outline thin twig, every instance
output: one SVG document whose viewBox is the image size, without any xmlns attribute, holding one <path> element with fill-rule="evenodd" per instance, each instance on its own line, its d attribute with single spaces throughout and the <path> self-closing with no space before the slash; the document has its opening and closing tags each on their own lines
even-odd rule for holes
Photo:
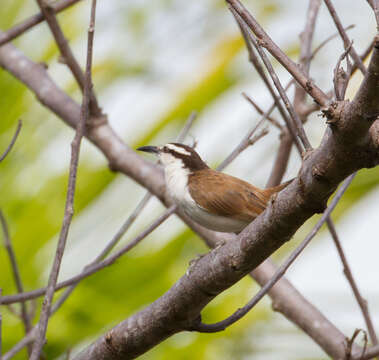
<svg viewBox="0 0 379 360">
<path fill-rule="evenodd" d="M 81 141 L 84 134 L 85 126 L 89 118 L 89 106 L 92 83 L 91 75 L 94 31 L 96 4 L 96 0 L 92 0 L 91 17 L 88 33 L 87 60 L 86 67 L 84 93 L 81 110 L 81 117 L 76 130 L 75 136 L 71 145 L 72 148 L 70 165 L 69 178 L 64 218 L 58 242 L 57 249 L 49 279 L 38 327 L 38 331 L 30 360 L 38 360 L 40 356 L 42 348 L 45 342 L 46 332 L 54 293 L 59 273 L 61 263 L 74 210 L 73 207 L 76 183 L 76 179 L 79 157 Z"/>
<path fill-rule="evenodd" d="M 129 228 L 134 223 L 138 216 L 146 206 L 153 195 L 149 192 L 147 192 L 135 209 L 114 236 L 97 257 L 83 269 L 83 271 L 87 270 L 92 266 L 98 263 L 105 258 L 124 235 Z M 6 355 L 8 360 L 21 350 L 22 348 L 33 342 L 38 327 L 34 327 L 29 334 L 11 349 Z M 71 284 L 53 305 L 51 309 L 51 315 L 55 313 L 59 309 L 72 293 L 81 280 L 78 281 L 78 282 Z M 177 142 L 182 142 L 188 134 L 197 116 L 197 111 L 192 111 L 185 124 L 176 139 Z M 141 241 L 144 237 L 140 236 L 128 244 L 121 250 L 118 256 L 122 255 L 129 251 Z M 149 229 L 153 230 L 153 224 Z M 176 211 L 175 207 L 172 211 Z M 161 221 L 160 217 L 157 221 Z M 58 290 L 58 285 L 55 289 Z M 99 268 L 98 271 L 103 268 Z"/>
<path fill-rule="evenodd" d="M 267 130 L 263 130 L 259 135 L 256 136 L 254 142 L 252 137 L 260 126 L 261 126 L 266 119 L 267 118 L 263 116 L 261 120 L 251 129 L 248 132 L 243 138 L 241 141 L 225 159 L 220 163 L 216 169 L 216 170 L 221 171 L 227 167 L 230 163 L 236 159 L 238 155 L 239 155 L 248 147 L 252 145 L 261 138 L 267 134 Z"/>
<path fill-rule="evenodd" d="M 362 349 L 362 353 L 361 357 L 363 357 L 366 352 L 368 343 L 368 339 L 367 334 L 364 330 L 363 334 L 363 338 L 364 344 Z"/>
<path fill-rule="evenodd" d="M 180 143 L 184 141 L 189 132 L 192 127 L 193 123 L 197 117 L 198 115 L 199 114 L 195 111 L 192 111 L 187 120 L 184 126 L 181 130 L 176 139 L 176 141 Z"/>
<path fill-rule="evenodd" d="M 113 254 L 105 258 L 104 260 L 95 262 L 95 261 L 85 267 L 81 273 L 63 282 L 58 284 L 57 289 L 60 284 L 62 288 L 72 284 L 76 284 L 83 279 L 114 263 L 115 261 L 133 248 L 138 244 L 148 235 L 160 225 L 176 211 L 176 205 L 172 205 L 160 216 L 149 226 L 131 241 Z M 100 255 L 96 258 L 99 259 Z"/>
<path fill-rule="evenodd" d="M 152 196 L 150 192 L 147 192 L 130 216 L 127 219 L 111 240 L 105 247 L 97 257 L 90 263 L 84 267 L 83 272 L 102 261 L 118 243 L 131 226 L 134 223 L 138 216 L 146 206 L 150 200 Z M 64 292 L 59 298 L 53 305 L 52 308 L 51 313 L 55 313 L 63 304 L 71 294 L 79 283 L 80 282 L 76 282 L 69 287 Z"/>
<path fill-rule="evenodd" d="M 275 162 L 268 181 L 265 187 L 270 187 L 274 186 L 279 185 L 283 177 L 286 170 L 293 142 L 292 137 L 287 128 L 282 127 L 282 131 L 280 135 L 280 143 Z M 269 109 L 264 115 L 268 115 L 272 112 L 276 105 L 275 100 Z M 290 80 L 285 88 L 286 92 L 290 86 L 295 81 Z"/>
<path fill-rule="evenodd" d="M 280 142 L 276 157 L 268 180 L 266 184 L 266 188 L 272 187 L 280 184 L 287 168 L 288 163 L 293 143 L 292 138 L 289 132 L 286 130 L 281 133 L 280 138 Z"/>
<path fill-rule="evenodd" d="M 111 240 L 94 260 L 90 263 L 84 267 L 83 271 L 98 263 L 106 257 L 110 252 L 118 243 L 138 217 L 146 206 L 150 200 L 153 196 L 150 192 L 146 192 L 146 193 L 135 209 L 127 219 Z M 197 111 L 192 111 L 185 124 L 176 139 L 177 142 L 182 142 L 185 138 L 190 130 L 197 116 Z M 63 304 L 74 290 L 78 284 L 78 282 L 71 285 L 61 296 L 54 304 L 52 308 L 52 313 L 55 313 Z M 128 247 L 129 251 L 132 247 Z M 134 247 L 138 242 L 136 242 Z"/>
<path fill-rule="evenodd" d="M 2 228 L 4 240 L 4 244 L 10 261 L 14 279 L 16 287 L 18 293 L 23 293 L 24 289 L 19 269 L 14 250 L 12 244 L 6 220 L 2 211 L 0 209 L 0 221 Z M 28 311 L 26 302 L 21 302 L 21 311 L 20 316 L 24 326 L 25 334 L 29 332 L 32 326 L 30 317 Z M 28 349 L 30 356 L 31 348 Z"/>
<path fill-rule="evenodd" d="M 353 292 L 355 298 L 361 310 L 364 319 L 373 345 L 378 345 L 378 340 L 369 311 L 367 302 L 361 295 L 356 282 L 353 275 L 340 241 L 336 230 L 334 225 L 330 218 L 327 219 L 327 224 L 333 240 L 338 252 L 340 258 L 343 265 L 343 271 L 350 285 Z"/>
<path fill-rule="evenodd" d="M 302 115 L 307 116 L 311 114 L 313 112 L 320 110 L 320 106 L 317 103 L 313 103 L 309 105 L 306 109 L 302 110 Z M 372 51 L 373 48 L 375 43 L 375 37 L 366 48 L 360 56 L 360 57 L 364 62 L 366 60 Z M 355 63 L 354 64 L 353 62 L 352 67 L 350 74 L 349 73 L 350 78 L 354 75 L 358 68 L 357 67 Z M 333 90 L 331 90 L 327 92 L 328 97 L 332 98 L 333 94 Z M 312 53 L 314 54 L 320 49 L 318 48 Z M 345 30 L 347 29 L 346 27 Z"/>
<path fill-rule="evenodd" d="M 20 120 L 19 119 L 18 124 L 16 130 L 10 143 L 5 151 L 0 157 L 0 162 L 3 161 L 8 154 L 11 150 L 16 141 L 21 129 L 22 125 L 22 121 Z"/>
<path fill-rule="evenodd" d="M 38 330 L 38 326 L 35 326 L 27 335 L 14 346 L 6 353 L 5 353 L 1 359 L 2 360 L 8 360 L 12 358 L 25 347 L 32 343 L 34 340 Z"/>
<path fill-rule="evenodd" d="M 264 115 L 265 113 L 253 99 L 248 95 L 244 92 L 242 92 L 243 97 L 251 104 L 260 115 Z M 280 130 L 282 131 L 283 129 L 282 125 L 275 119 L 269 115 L 266 117 L 269 122 L 270 122 L 276 127 Z"/>
<path fill-rule="evenodd" d="M 335 24 L 337 28 L 344 45 L 345 50 L 348 48 L 351 43 L 351 42 L 343 26 L 333 5 L 330 0 L 324 0 L 324 1 Z M 368 72 L 367 71 L 361 59 L 355 50 L 351 45 L 350 52 L 350 53 L 354 62 L 364 75 Z"/>
<path fill-rule="evenodd" d="M 348 59 L 348 54 L 351 48 L 352 42 L 340 56 L 335 67 L 334 72 L 333 82 L 335 95 L 337 101 L 341 101 L 344 99 L 349 80 L 352 67 Z M 347 58 L 347 73 L 340 67 L 342 62 L 345 57 Z"/>
<path fill-rule="evenodd" d="M 87 265 L 86 266 L 83 271 L 89 268 L 96 263 L 97 263 L 107 255 L 115 245 L 116 245 L 123 235 L 130 227 L 146 205 L 152 196 L 150 192 L 147 192 L 144 197 L 133 212 L 128 218 L 116 234 L 97 257 L 94 261 Z M 30 300 L 45 294 L 47 288 L 41 288 L 22 294 L 12 295 L 3 300 L 8 301 L 7 304 L 21 302 L 19 301 Z M 178 142 L 183 142 L 189 131 L 195 119 L 196 119 L 197 113 L 193 111 L 188 118 L 183 128 L 180 132 L 175 141 Z M 56 287 L 56 291 L 63 288 L 78 283 L 72 279 L 69 279 L 61 283 L 58 283 Z M 70 289 L 66 289 L 67 293 L 68 295 L 69 290 Z M 62 297 L 66 295 L 63 293 Z M 70 293 L 73 291 L 71 289 Z M 56 308 L 54 305 L 54 309 Z M 89 273 L 92 274 L 93 272 Z"/>
<path fill-rule="evenodd" d="M 351 338 L 346 338 L 345 343 L 346 341 L 345 355 L 345 359 L 347 360 L 351 360 L 352 356 L 352 348 L 356 339 L 360 332 L 362 332 L 365 340 L 365 345 L 360 356 L 362 358 L 365 352 L 365 351 L 367 344 L 367 337 L 366 332 L 362 329 L 356 328 Z"/>
<path fill-rule="evenodd" d="M 251 37 L 249 29 L 235 10 L 231 7 L 229 7 L 239 27 L 245 42 L 248 52 L 249 56 L 249 60 L 255 68 L 265 85 L 271 95 L 278 110 L 289 130 L 293 138 L 295 144 L 301 153 L 301 144 L 296 136 L 296 132 L 292 125 L 290 120 L 280 101 L 280 97 L 277 96 L 274 89 L 265 72 L 259 60 L 251 43 Z"/>
<path fill-rule="evenodd" d="M 94 265 L 102 261 L 119 242 L 135 221 L 149 202 L 153 196 L 150 192 L 146 192 L 146 193 L 134 210 L 127 219 L 111 240 L 94 260 L 90 263 L 84 267 L 83 272 L 87 269 L 91 268 Z M 177 142 L 182 142 L 185 138 L 190 130 L 197 116 L 197 111 L 192 111 L 185 124 L 176 139 Z M 58 309 L 67 299 L 74 290 L 78 284 L 78 282 L 71 285 L 61 296 L 54 304 L 52 308 L 52 313 L 55 313 Z M 129 251 L 130 249 L 133 247 L 129 247 Z"/>
<path fill-rule="evenodd" d="M 300 51 L 299 63 L 300 63 L 305 73 L 309 75 L 310 64 L 311 62 L 312 45 L 315 28 L 317 17 L 319 13 L 319 9 L 321 4 L 321 0 L 310 0 L 309 2 L 307 14 L 305 27 L 303 31 L 300 35 L 301 44 Z"/>
<path fill-rule="evenodd" d="M 312 60 L 311 55 L 312 44 L 316 23 L 317 17 L 319 13 L 319 9 L 321 4 L 321 0 L 310 0 L 309 2 L 304 30 L 300 33 L 300 50 L 299 63 L 306 75 L 309 76 L 310 65 Z M 294 98 L 293 105 L 296 113 L 299 114 L 302 123 L 306 123 L 307 117 L 302 110 L 306 105 L 306 93 L 304 89 L 300 86 L 296 85 Z"/>
<path fill-rule="evenodd" d="M 354 343 L 355 339 L 358 335 L 361 330 L 362 329 L 356 329 L 351 337 L 352 338 L 346 338 L 346 360 L 350 360 L 351 359 L 352 351 L 352 346 Z"/>
<path fill-rule="evenodd" d="M 316 86 L 310 78 L 304 74 L 304 73 L 273 41 L 256 20 L 241 3 L 239 0 L 226 0 L 230 5 L 238 14 L 252 31 L 259 40 L 260 43 L 283 65 L 292 76 L 319 105 L 326 106 L 329 102 L 329 98 L 320 88 Z"/>
<path fill-rule="evenodd" d="M 324 40 L 313 50 L 311 55 L 310 60 L 314 60 L 313 59 L 322 48 L 329 42 L 335 38 L 339 36 L 339 33 L 337 32 L 328 37 Z M 356 26 L 353 24 L 350 25 L 344 28 L 345 31 L 347 31 L 354 28 Z"/>
<path fill-rule="evenodd" d="M 39 24 L 45 20 L 44 16 L 41 12 L 28 18 L 21 23 L 16 25 L 10 29 L 5 32 L 0 33 L 0 47 L 8 42 L 13 40 L 33 27 L 38 24 Z M 82 0 L 61 0 L 51 5 L 55 13 L 59 13 Z"/>
<path fill-rule="evenodd" d="M 190 330 L 202 332 L 217 332 L 225 329 L 240 319 L 252 309 L 258 302 L 276 283 L 285 273 L 291 265 L 315 236 L 322 226 L 327 220 L 330 214 L 334 209 L 337 204 L 355 176 L 355 172 L 347 178 L 338 190 L 335 196 L 317 223 L 308 235 L 296 249 L 278 269 L 275 274 L 260 290 L 247 305 L 237 311 L 229 317 L 222 321 L 212 324 L 205 324 L 201 322 L 193 326 Z"/>
<path fill-rule="evenodd" d="M 79 274 L 67 280 L 60 283 L 56 286 L 56 290 L 79 282 L 85 278 L 111 265 L 119 258 L 129 251 L 142 241 L 147 236 L 159 226 L 174 213 L 176 209 L 176 205 L 172 205 L 150 225 L 143 231 L 127 244 L 113 254 L 109 256 L 104 260 L 90 266 L 88 266 Z M 32 329 L 30 333 L 17 344 L 10 351 L 13 355 L 18 352 L 29 343 L 33 341 L 38 331 L 38 325 Z M 52 309 L 51 313 L 57 310 L 60 299 L 59 299 Z M 4 357 L 4 360 L 8 359 L 12 356 Z M 46 289 L 40 289 L 43 291 Z"/>
<path fill-rule="evenodd" d="M 251 33 L 250 30 L 242 20 L 236 11 L 230 6 L 230 9 L 235 17 L 241 24 L 241 26 L 245 28 L 249 37 L 250 42 L 251 41 L 258 52 L 270 75 L 270 76 L 282 99 L 293 122 L 293 125 L 287 122 L 287 126 L 291 133 L 292 132 L 297 133 L 306 151 L 312 148 L 306 135 L 302 124 L 298 116 L 294 110 L 292 105 L 282 85 L 267 56 L 264 52 L 260 44 Z"/>
<path fill-rule="evenodd" d="M 74 55 L 63 32 L 55 15 L 54 8 L 45 0 L 36 0 L 44 16 L 53 36 L 61 54 L 61 59 L 64 64 L 66 64 L 72 73 L 82 92 L 84 93 L 85 85 L 85 75 Z M 103 115 L 93 90 L 93 86 L 91 85 L 89 94 L 90 100 L 89 104 L 90 108 L 90 114 L 96 117 L 100 117 Z"/>
<path fill-rule="evenodd" d="M 358 354 L 351 356 L 351 360 L 368 360 L 373 358 L 379 355 L 379 345 L 375 345 L 368 348 L 367 349 L 364 354 L 365 355 Z"/>
</svg>

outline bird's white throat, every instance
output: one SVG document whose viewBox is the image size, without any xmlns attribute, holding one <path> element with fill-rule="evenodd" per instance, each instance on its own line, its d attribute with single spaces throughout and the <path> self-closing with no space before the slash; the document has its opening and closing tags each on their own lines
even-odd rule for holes
<svg viewBox="0 0 379 360">
<path fill-rule="evenodd" d="M 189 175 L 191 174 L 190 170 L 186 167 L 181 159 L 174 156 L 169 153 L 161 153 L 160 158 L 165 170 L 165 175 L 166 187 L 168 194 L 176 204 L 180 206 L 188 216 L 200 224 L 206 227 L 217 231 L 234 232 L 239 232 L 246 226 L 246 222 L 227 217 L 215 215 L 210 213 L 198 205 L 192 197 L 189 191 L 188 183 Z"/>
<path fill-rule="evenodd" d="M 169 190 L 169 194 L 173 199 L 176 203 L 183 204 L 183 202 L 193 201 L 193 200 L 189 193 L 188 188 L 188 176 L 190 175 L 190 171 L 184 165 L 183 161 L 180 159 L 175 157 L 169 153 L 161 153 L 160 158 L 161 161 L 164 166 L 165 174 L 166 185 Z"/>
</svg>

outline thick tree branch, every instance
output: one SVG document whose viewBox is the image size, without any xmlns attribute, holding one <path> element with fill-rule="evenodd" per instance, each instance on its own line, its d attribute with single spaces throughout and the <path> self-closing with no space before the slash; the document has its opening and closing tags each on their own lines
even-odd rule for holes
<svg viewBox="0 0 379 360">
<path fill-rule="evenodd" d="M 342 184 L 333 200 L 311 231 L 296 249 L 291 254 L 281 266 L 276 270 L 275 274 L 245 306 L 239 309 L 225 320 L 212 324 L 203 324 L 199 318 L 199 323 L 194 325 L 194 326 L 191 330 L 203 332 L 218 332 L 224 330 L 239 320 L 249 312 L 272 288 L 284 275 L 288 269 L 314 237 L 321 228 L 324 223 L 328 220 L 329 216 L 354 178 L 355 174 L 353 174 Z"/>
<path fill-rule="evenodd" d="M 123 225 L 119 232 L 113 237 L 111 241 L 104 249 L 98 257 L 84 268 L 80 274 L 76 275 L 56 285 L 55 290 L 70 286 L 58 300 L 54 304 L 51 309 L 51 314 L 55 313 L 58 309 L 65 301 L 80 281 L 106 267 L 110 266 L 118 259 L 137 245 L 174 213 L 176 206 L 172 205 L 150 225 L 133 239 L 120 249 L 103 260 L 103 258 L 119 237 L 125 226 Z M 38 331 L 38 326 L 35 326 L 27 335 L 6 354 L 4 356 L 4 360 L 10 358 L 28 344 L 34 341 Z M 28 298 L 34 298 L 42 295 L 46 292 L 47 288 L 42 288 L 28 293 L 24 293 L 21 295 L 23 299 Z M 133 213 L 131 218 L 129 218 L 125 224 L 127 226 L 135 215 Z M 136 210 L 138 211 L 141 207 L 139 206 Z"/>
<path fill-rule="evenodd" d="M 75 126 L 79 116 L 79 106 L 58 89 L 48 76 L 45 69 L 32 63 L 10 44 L 0 49 L 0 64 L 11 72 L 34 91 L 42 102 L 71 126 Z M 157 167 L 143 160 L 127 147 L 122 142 L 108 125 L 104 124 L 90 130 L 88 136 L 105 155 L 114 167 L 148 188 L 163 200 L 164 188 L 163 176 Z M 328 351 L 329 355 L 333 350 L 340 355 L 343 348 L 337 337 L 329 336 L 332 332 L 332 327 L 328 327 L 329 333 L 312 325 L 314 321 L 311 316 L 317 314 L 317 310 L 311 311 L 311 315 L 306 314 L 305 318 L 299 318 L 298 310 L 292 304 L 302 305 L 307 304 L 296 291 L 288 289 L 281 294 L 292 293 L 295 301 L 283 305 L 282 310 L 300 326 L 319 338 L 318 343 L 325 345 L 328 341 L 329 346 Z M 336 179 L 321 193 L 330 193 Z M 310 197 L 311 192 L 308 186 L 304 186 L 305 194 Z M 283 280 L 271 290 L 273 291 L 286 283 Z M 258 220 L 258 231 L 264 231 L 264 227 Z M 329 171 L 335 166 L 335 162 L 330 163 Z M 313 185 L 316 190 L 319 185 L 313 180 Z M 328 147 L 327 138 L 322 145 Z M 266 272 L 266 277 L 271 276 L 272 272 Z M 314 160 L 315 155 L 311 154 L 310 159 Z M 159 341 L 163 339 L 158 336 L 155 341 Z M 282 304 L 286 302 L 284 297 L 283 302 L 277 300 Z M 290 202 L 295 205 L 298 200 Z M 323 326 L 329 322 L 325 319 Z M 334 339 L 338 340 L 333 346 Z M 311 168 L 307 162 L 307 169 Z M 339 173 L 338 178 L 343 176 Z M 336 354 L 332 357 L 338 358 Z M 305 202 L 301 202 L 304 207 Z M 336 334 L 340 334 L 336 329 Z M 303 177 L 307 180 L 307 176 Z M 341 164 L 342 169 L 344 164 Z"/>
<path fill-rule="evenodd" d="M 99 271 L 106 266 L 110 265 L 118 258 L 136 246 L 141 241 L 152 231 L 168 218 L 173 213 L 174 208 L 167 211 L 163 215 L 158 218 L 156 222 L 149 226 L 147 230 L 140 234 L 136 238 L 120 249 L 117 253 L 112 255 L 112 259 L 107 259 L 107 261 L 102 263 L 93 270 L 93 266 L 98 265 L 109 253 L 116 245 L 141 213 L 153 195 L 148 191 L 142 199 L 135 209 L 117 232 L 95 259 L 83 269 L 82 273 L 74 279 L 70 279 L 67 281 L 74 281 L 64 292 L 54 304 L 51 309 L 51 316 L 64 304 L 81 280 L 89 276 L 96 271 Z M 4 360 L 11 358 L 25 347 L 33 342 L 37 333 L 38 328 L 36 325 L 31 331 L 10 350 L 4 355 Z M 184 126 L 177 137 L 175 141 L 183 142 L 197 116 L 197 114 L 194 110 L 190 115 Z M 46 288 L 44 289 L 40 289 L 40 295 L 42 295 L 46 292 Z M 55 290 L 59 289 L 60 284 L 58 283 Z"/>
<path fill-rule="evenodd" d="M 333 129 L 329 126 L 319 147 L 308 154 L 304 161 L 298 177 L 271 202 L 264 213 L 245 229 L 237 238 L 212 251 L 195 262 L 186 273 L 167 293 L 143 310 L 118 325 L 78 355 L 77 360 L 107 358 L 111 359 L 132 358 L 146 351 L 154 345 L 175 333 L 190 328 L 195 324 L 202 308 L 218 294 L 233 284 L 258 265 L 284 243 L 290 239 L 303 222 L 317 212 L 323 211 L 327 200 L 342 180 L 355 171 L 370 164 L 372 160 L 370 156 L 362 152 L 362 142 L 365 136 L 357 137 L 354 142 L 347 140 L 344 127 Z M 352 103 L 356 107 L 350 107 L 350 114 L 342 109 L 332 115 L 338 115 L 338 120 L 346 123 L 358 115 L 351 110 L 358 110 L 355 103 L 361 96 L 360 91 Z M 375 67 L 377 52 L 374 52 L 369 68 Z M 369 70 L 364 82 L 370 82 L 369 76 L 377 76 Z M 360 114 L 365 110 L 359 109 Z"/>
<path fill-rule="evenodd" d="M 351 141 L 356 142 L 356 140 L 364 136 L 368 138 L 369 134 L 367 132 L 379 114 L 379 103 L 378 99 L 379 89 L 379 33 L 375 37 L 374 48 L 367 72 L 353 101 L 351 102 L 342 102 L 340 106 L 336 108 L 336 125 L 340 131 L 343 131 L 346 137 Z M 342 109 L 344 108 L 343 112 L 346 116 L 340 118 L 338 114 Z M 377 164 L 378 159 L 372 158 L 377 161 L 371 165 L 373 166 Z"/>
</svg>

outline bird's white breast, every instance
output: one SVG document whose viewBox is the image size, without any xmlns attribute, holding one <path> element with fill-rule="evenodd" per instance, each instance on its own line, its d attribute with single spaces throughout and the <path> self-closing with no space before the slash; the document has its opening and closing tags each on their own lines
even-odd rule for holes
<svg viewBox="0 0 379 360">
<path fill-rule="evenodd" d="M 184 167 L 182 160 L 175 157 L 170 154 L 163 153 L 161 156 L 161 160 L 165 167 L 165 175 L 166 187 L 169 195 L 177 205 L 181 207 L 188 216 L 193 220 L 205 227 L 216 231 L 227 232 L 240 232 L 248 223 L 241 221 L 227 217 L 215 215 L 207 211 L 201 207 L 195 202 L 190 193 L 188 187 L 188 180 L 190 173 L 188 169 Z"/>
<path fill-rule="evenodd" d="M 188 190 L 188 179 L 190 172 L 184 165 L 181 159 L 176 158 L 168 153 L 161 153 L 161 160 L 164 165 L 165 173 L 165 178 L 168 194 L 172 197 L 174 201 L 180 205 L 186 202 L 194 202 Z"/>
</svg>

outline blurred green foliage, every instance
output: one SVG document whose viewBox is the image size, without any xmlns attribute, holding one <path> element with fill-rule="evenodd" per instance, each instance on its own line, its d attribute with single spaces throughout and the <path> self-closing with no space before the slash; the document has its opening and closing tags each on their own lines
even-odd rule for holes
<svg viewBox="0 0 379 360">
<path fill-rule="evenodd" d="M 43 253 L 49 247 L 49 257 L 53 256 L 55 244 L 54 239 L 60 230 L 66 193 L 69 143 L 73 133 L 39 104 L 26 88 L 6 72 L 0 70 L 0 149 L 5 149 L 14 131 L 18 118 L 22 118 L 24 123 L 20 136 L 15 147 L 7 159 L 0 164 L 1 207 L 9 223 L 11 235 L 26 291 L 44 285 L 46 266 L 52 260 L 44 258 Z M 129 315 L 150 303 L 168 289 L 186 270 L 189 261 L 207 249 L 191 231 L 183 230 L 154 252 L 130 253 L 121 258 L 117 263 L 82 282 L 62 308 L 50 321 L 48 331 L 48 343 L 45 348 L 47 359 L 54 359 L 66 351 L 92 339 Z M 134 140 L 133 146 L 151 143 L 168 127 L 179 130 L 192 110 L 203 110 L 240 80 L 230 68 L 243 46 L 241 36 L 231 36 L 216 44 L 210 52 L 209 60 L 197 81 L 181 92 L 173 106 L 140 137 Z M 140 358 L 145 359 L 242 359 L 244 352 L 243 334 L 256 322 L 267 318 L 270 312 L 260 305 L 256 310 L 228 330 L 215 334 L 180 334 L 173 337 Z M 130 63 L 115 51 L 95 62 L 93 72 L 97 92 L 100 96 L 120 78 L 144 78 L 152 65 L 144 58 Z M 80 163 L 75 204 L 75 216 L 81 215 L 110 186 L 116 175 L 110 172 L 105 165 L 95 165 L 85 157 Z M 244 279 L 207 307 L 204 313 L 205 320 L 210 322 L 220 320 L 244 304 L 256 289 L 250 279 Z M 361 172 L 337 209 L 338 217 L 360 198 L 378 185 L 379 169 Z M 173 1 L 156 1 L 154 7 L 147 9 L 136 6 L 125 14 L 124 31 L 141 41 L 147 19 L 162 6 L 169 8 Z M 89 9 L 82 3 L 59 16 L 63 29 L 73 43 L 82 41 L 85 28 L 82 11 Z M 35 61 L 56 65 L 58 50 L 46 28 L 42 31 L 40 26 L 24 37 L 36 40 L 34 31 L 38 31 L 38 57 Z M 20 20 L 31 7 L 25 0 L 2 0 L 2 10 L 0 16 L 0 29 L 6 29 Z M 8 309 L 3 308 L 3 337 L 5 353 L 23 337 L 23 329 L 19 320 Z M 2 246 L 0 250 L 1 287 L 5 295 L 16 292 L 6 252 Z M 275 2 L 267 2 L 260 7 L 260 14 L 268 19 L 279 11 Z M 70 95 L 80 99 L 78 87 L 71 78 L 62 85 Z M 30 51 L 33 45 L 20 39 L 14 42 L 20 46 L 25 45 Z M 221 1 L 209 1 L 215 9 L 220 9 Z M 27 353 L 23 350 L 15 359 L 25 359 Z M 55 153 L 55 167 L 49 168 L 46 164 L 51 164 Z"/>
</svg>

